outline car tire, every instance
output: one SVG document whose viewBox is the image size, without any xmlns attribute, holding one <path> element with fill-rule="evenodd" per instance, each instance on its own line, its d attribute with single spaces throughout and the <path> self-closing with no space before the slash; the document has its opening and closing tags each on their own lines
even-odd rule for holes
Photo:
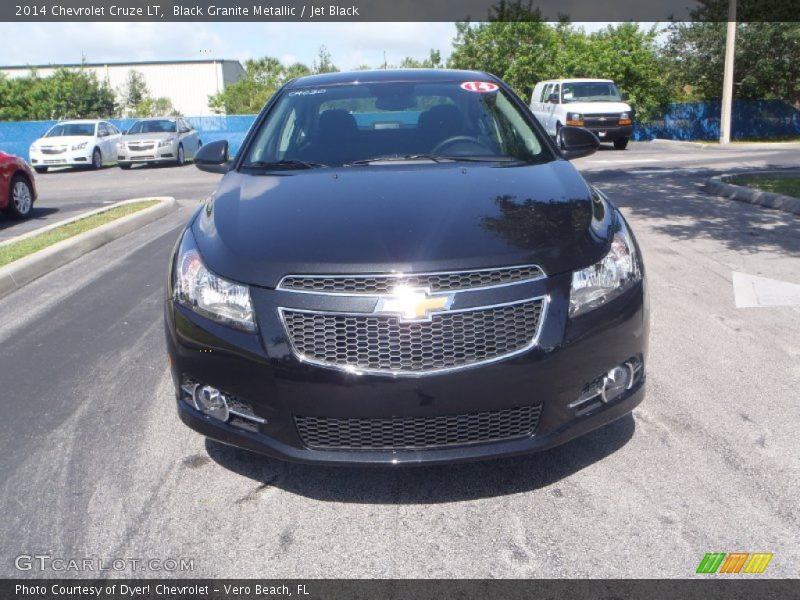
<svg viewBox="0 0 800 600">
<path fill-rule="evenodd" d="M 36 173 L 41 174 L 47 173 L 48 169 L 48 167 L 39 166 L 35 166 L 34 169 Z"/>
<path fill-rule="evenodd" d="M 557 123 L 556 129 L 556 133 L 555 142 L 559 150 L 564 150 L 564 145 L 563 138 L 561 132 L 561 125 Z"/>
<path fill-rule="evenodd" d="M 99 149 L 95 148 L 92 154 L 92 162 L 91 169 L 96 170 L 101 169 L 103 164 L 102 159 L 102 155 Z"/>
<path fill-rule="evenodd" d="M 31 216 L 33 205 L 33 190 L 29 181 L 24 177 L 20 175 L 16 175 L 12 180 L 9 189 L 8 205 L 3 212 L 8 217 L 17 220 L 25 219 Z"/>
<path fill-rule="evenodd" d="M 182 144 L 179 144 L 177 152 L 177 158 L 176 162 L 177 166 L 183 166 L 186 164 L 185 157 L 185 152 Z"/>
<path fill-rule="evenodd" d="M 613 143 L 615 149 L 618 150 L 625 150 L 628 144 L 629 138 L 622 138 L 615 140 Z"/>
<path fill-rule="evenodd" d="M 131 163 L 125 163 L 122 162 L 118 163 L 118 165 L 121 169 L 126 170 L 131 169 Z"/>
</svg>

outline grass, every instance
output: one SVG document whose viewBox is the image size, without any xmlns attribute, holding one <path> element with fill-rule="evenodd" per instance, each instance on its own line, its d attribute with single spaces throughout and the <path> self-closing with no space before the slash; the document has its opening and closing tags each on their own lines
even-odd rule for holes
<svg viewBox="0 0 800 600">
<path fill-rule="evenodd" d="M 125 216 L 157 204 L 159 200 L 146 200 L 115 207 L 110 209 L 55 228 L 43 233 L 0 247 L 0 268 L 12 262 L 57 243 Z"/>
<path fill-rule="evenodd" d="M 764 191 L 800 198 L 800 175 L 793 177 L 773 177 L 766 175 L 764 176 L 746 176 L 734 178 L 729 182 L 737 185 L 744 186 Z"/>
</svg>

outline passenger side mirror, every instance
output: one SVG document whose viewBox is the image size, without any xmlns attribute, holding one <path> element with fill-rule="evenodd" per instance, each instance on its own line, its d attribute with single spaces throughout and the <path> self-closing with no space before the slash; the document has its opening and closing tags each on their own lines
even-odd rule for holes
<svg viewBox="0 0 800 600">
<path fill-rule="evenodd" d="M 202 146 L 197 152 L 194 157 L 195 166 L 199 169 L 207 172 L 223 174 L 230 170 L 229 145 L 227 140 L 217 140 Z"/>
<path fill-rule="evenodd" d="M 557 104 L 559 99 L 558 96 L 559 96 L 557 92 L 554 92 L 548 95 L 547 101 L 548 103 Z"/>
<path fill-rule="evenodd" d="M 565 126 L 560 129 L 562 144 L 561 154 L 565 159 L 570 160 L 590 155 L 596 152 L 600 144 L 599 140 L 596 135 L 587 129 L 581 127 Z"/>
</svg>

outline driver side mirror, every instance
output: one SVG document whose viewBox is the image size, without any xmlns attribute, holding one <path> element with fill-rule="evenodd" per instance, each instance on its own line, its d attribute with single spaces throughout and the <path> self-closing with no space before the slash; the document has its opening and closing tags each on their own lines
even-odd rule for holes
<svg viewBox="0 0 800 600">
<path fill-rule="evenodd" d="M 229 171 L 231 166 L 231 162 L 229 156 L 229 145 L 227 140 L 217 140 L 202 146 L 197 152 L 194 157 L 195 166 L 199 169 L 206 172 L 223 174 Z"/>
<path fill-rule="evenodd" d="M 548 96 L 547 101 L 548 103 L 557 104 L 558 104 L 559 96 L 557 92 L 553 92 Z"/>
<path fill-rule="evenodd" d="M 562 144 L 561 154 L 565 159 L 570 160 L 590 155 L 596 152 L 600 145 L 599 140 L 596 135 L 587 129 L 581 127 L 569 126 L 565 126 L 560 129 Z"/>
</svg>

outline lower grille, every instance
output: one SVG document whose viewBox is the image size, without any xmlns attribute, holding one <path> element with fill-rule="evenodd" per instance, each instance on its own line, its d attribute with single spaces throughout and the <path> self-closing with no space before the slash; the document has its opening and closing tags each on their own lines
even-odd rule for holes
<svg viewBox="0 0 800 600">
<path fill-rule="evenodd" d="M 310 449 L 331 450 L 416 450 L 476 444 L 530 437 L 535 431 L 542 409 L 541 405 L 536 405 L 491 411 L 441 416 L 376 419 L 362 418 L 338 418 L 295 416 L 295 423 L 303 444 Z"/>
<path fill-rule="evenodd" d="M 360 315 L 280 309 L 293 349 L 301 360 L 344 370 L 378 373 L 419 375 L 490 362 L 532 348 L 536 341 L 545 301 L 540 298 L 512 304 L 435 314 L 430 321 L 404 321 L 393 315 Z"/>
</svg>

